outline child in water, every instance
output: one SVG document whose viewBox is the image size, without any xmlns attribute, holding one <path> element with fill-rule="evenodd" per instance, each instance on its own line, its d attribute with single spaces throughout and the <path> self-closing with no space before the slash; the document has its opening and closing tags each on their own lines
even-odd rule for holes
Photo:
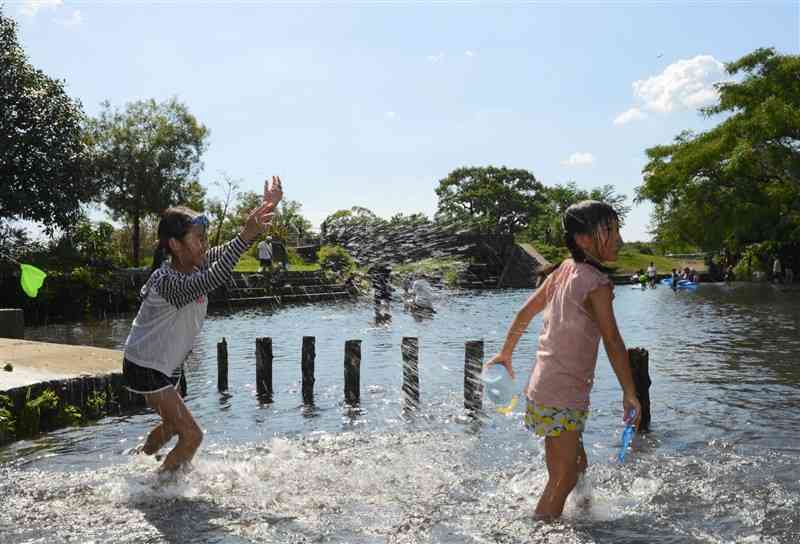
<svg viewBox="0 0 800 544">
<path fill-rule="evenodd" d="M 622 242 L 619 232 L 618 216 L 610 205 L 596 201 L 584 201 L 568 207 L 563 220 L 565 243 L 573 258 L 564 261 L 547 277 L 518 312 L 509 329 L 502 350 L 488 361 L 486 365 L 503 364 L 513 378 L 512 355 L 516 344 L 532 319 L 539 311 L 544 313 L 535 366 L 525 392 L 528 400 L 525 418 L 526 425 L 540 436 L 544 436 L 548 481 L 536 507 L 535 517 L 539 519 L 554 519 L 561 515 L 567 497 L 587 468 L 587 458 L 582 442 L 582 432 L 589 413 L 589 398 L 594 378 L 599 342 L 601 336 L 612 366 L 623 391 L 623 414 L 636 413 L 634 423 L 638 426 L 641 411 L 630 369 L 627 350 L 618 330 L 612 306 L 613 286 L 600 264 L 605 261 L 615 261 Z"/>
<path fill-rule="evenodd" d="M 150 455 L 156 454 L 173 436 L 178 435 L 177 444 L 164 459 L 161 470 L 172 471 L 191 461 L 202 440 L 202 431 L 175 388 L 183 372 L 183 363 L 202 327 L 206 314 L 208 293 L 227 282 L 236 263 L 257 237 L 264 233 L 283 194 L 279 177 L 273 176 L 271 185 L 265 181 L 263 203 L 251 211 L 241 232 L 228 243 L 211 249 L 207 248 L 207 230 L 209 222 L 206 216 L 184 207 L 177 207 L 166 210 L 158 225 L 158 245 L 154 255 L 152 273 L 141 290 L 142 302 L 125 344 L 123 370 L 125 385 L 130 391 L 144 395 L 147 405 L 158 413 L 162 420 L 149 434 L 144 444 L 135 450 Z"/>
</svg>

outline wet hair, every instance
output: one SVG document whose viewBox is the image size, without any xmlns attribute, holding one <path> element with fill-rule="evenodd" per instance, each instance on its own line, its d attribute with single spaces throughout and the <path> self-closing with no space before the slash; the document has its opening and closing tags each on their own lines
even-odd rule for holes
<svg viewBox="0 0 800 544">
<path fill-rule="evenodd" d="M 158 238 L 154 252 L 151 273 L 159 268 L 170 253 L 169 243 L 169 239 L 173 238 L 180 240 L 184 238 L 189 231 L 192 225 L 192 221 L 201 214 L 186 207 L 180 206 L 169 208 L 165 210 L 158 225 Z"/>
<path fill-rule="evenodd" d="M 593 236 L 595 240 L 599 240 L 599 232 L 603 229 L 609 229 L 615 224 L 619 225 L 619 218 L 617 212 L 609 204 L 594 200 L 584 200 L 570 206 L 566 211 L 562 220 L 565 244 L 575 262 L 582 262 L 592 265 L 604 272 L 610 271 L 591 258 L 578 246 L 575 237 L 580 234 Z"/>
</svg>

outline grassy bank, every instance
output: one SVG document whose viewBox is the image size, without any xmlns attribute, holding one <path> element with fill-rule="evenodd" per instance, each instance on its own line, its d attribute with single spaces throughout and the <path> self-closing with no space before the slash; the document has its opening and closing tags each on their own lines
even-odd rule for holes
<svg viewBox="0 0 800 544">
<path fill-rule="evenodd" d="M 630 248 L 623 248 L 620 252 L 618 260 L 612 266 L 616 273 L 633 273 L 640 269 L 646 270 L 650 263 L 653 262 L 657 269 L 658 273 L 668 273 L 674 268 L 682 269 L 685 267 L 693 268 L 700 272 L 704 272 L 707 268 L 702 260 L 698 260 L 676 259 L 663 256 L 640 253 Z"/>
<path fill-rule="evenodd" d="M 257 272 L 260 266 L 258 259 L 248 254 L 244 254 L 240 259 L 234 270 L 237 272 Z M 315 263 L 310 264 L 290 263 L 288 267 L 289 271 L 315 271 L 320 269 L 319 264 Z"/>
</svg>

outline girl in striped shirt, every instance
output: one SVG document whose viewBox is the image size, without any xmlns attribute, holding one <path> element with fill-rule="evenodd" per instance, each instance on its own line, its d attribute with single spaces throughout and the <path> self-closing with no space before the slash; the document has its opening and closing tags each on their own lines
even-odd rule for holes
<svg viewBox="0 0 800 544">
<path fill-rule="evenodd" d="M 176 389 L 182 373 L 183 363 L 202 327 L 206 314 L 208 293 L 227 282 L 237 261 L 257 237 L 264 233 L 283 194 L 279 176 L 273 176 L 271 183 L 265 182 L 263 203 L 251 211 L 241 232 L 228 243 L 211 249 L 207 248 L 207 230 L 209 223 L 207 217 L 184 207 L 169 208 L 158 224 L 158 244 L 153 261 L 153 271 L 141 291 L 142 303 L 125 344 L 123 370 L 125 385 L 130 391 L 144 395 L 147 405 L 160 414 L 162 420 L 149 434 L 145 443 L 136 450 L 149 455 L 156 454 L 173 436 L 178 435 L 178 444 L 166 455 L 161 470 L 173 471 L 192 459 L 202 440 L 202 431 Z"/>
</svg>

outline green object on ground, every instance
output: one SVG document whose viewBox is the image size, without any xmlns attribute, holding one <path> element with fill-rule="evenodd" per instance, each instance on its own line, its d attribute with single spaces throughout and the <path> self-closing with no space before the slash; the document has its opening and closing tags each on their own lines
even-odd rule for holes
<svg viewBox="0 0 800 544">
<path fill-rule="evenodd" d="M 38 291 L 41 287 L 47 275 L 45 272 L 31 265 L 20 263 L 21 273 L 21 285 L 24 291 L 29 297 L 34 298 L 38 295 Z"/>
</svg>

